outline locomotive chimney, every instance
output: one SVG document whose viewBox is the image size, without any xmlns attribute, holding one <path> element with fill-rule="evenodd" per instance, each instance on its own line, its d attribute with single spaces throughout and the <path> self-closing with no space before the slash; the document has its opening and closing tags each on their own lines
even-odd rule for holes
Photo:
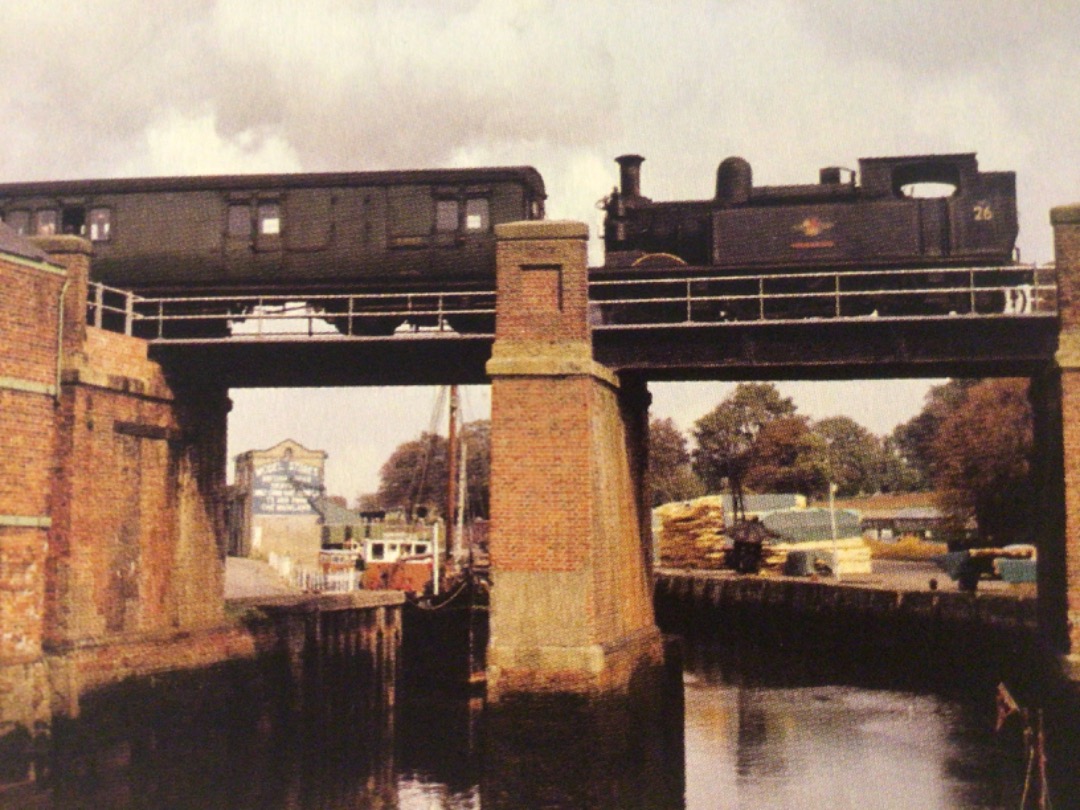
<svg viewBox="0 0 1080 810">
<path fill-rule="evenodd" d="M 748 161 L 738 156 L 725 158 L 718 166 L 716 180 L 716 198 L 718 202 L 729 205 L 740 205 L 745 204 L 749 201 L 753 187 L 752 168 Z"/>
<path fill-rule="evenodd" d="M 628 154 L 615 158 L 620 166 L 620 189 L 622 195 L 635 198 L 640 196 L 640 167 L 645 158 L 638 155 Z"/>
</svg>

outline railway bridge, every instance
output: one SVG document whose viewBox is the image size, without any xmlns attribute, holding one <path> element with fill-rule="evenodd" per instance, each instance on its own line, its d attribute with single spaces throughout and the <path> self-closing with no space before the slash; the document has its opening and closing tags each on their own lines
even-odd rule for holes
<svg viewBox="0 0 1080 810">
<path fill-rule="evenodd" d="M 581 692 L 622 688 L 662 653 L 651 605 L 646 492 L 648 382 L 657 380 L 1024 376 L 1032 380 L 1040 503 L 1039 617 L 1047 642 L 1063 654 L 1080 648 L 1080 205 L 1054 209 L 1056 271 L 1033 269 L 1023 285 L 1023 306 L 1009 306 L 1011 293 L 976 277 L 986 269 L 946 268 L 949 294 L 971 306 L 923 315 L 893 315 L 851 305 L 866 295 L 844 287 L 848 275 L 817 274 L 812 287 L 769 289 L 769 277 L 741 277 L 730 294 L 724 278 L 657 277 L 654 286 L 588 281 L 584 224 L 537 221 L 498 225 L 497 288 L 483 293 L 434 293 L 411 297 L 285 295 L 151 300 L 90 284 L 91 246 L 74 236 L 0 242 L 0 271 L 6 292 L 1 308 L 0 405 L 7 449 L 0 460 L 0 573 L 5 620 L 0 645 L 0 697 L 6 720 L 18 703 L 29 722 L 69 710 L 80 693 L 113 679 L 161 668 L 178 645 L 189 667 L 222 657 L 232 642 L 223 622 L 222 516 L 230 387 L 492 383 L 493 626 L 489 657 L 489 697 L 536 691 Z M 897 271 L 873 285 L 878 296 L 924 296 Z M 821 304 L 810 317 L 791 317 L 780 302 L 809 295 Z M 394 325 L 378 335 L 362 326 L 371 317 Z M 982 309 L 977 302 L 996 292 L 1006 305 Z M 743 304 L 734 318 L 727 303 Z"/>
</svg>

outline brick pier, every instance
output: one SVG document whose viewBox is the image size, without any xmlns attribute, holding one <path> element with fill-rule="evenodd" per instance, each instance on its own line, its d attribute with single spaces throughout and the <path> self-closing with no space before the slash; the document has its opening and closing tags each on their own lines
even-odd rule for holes
<svg viewBox="0 0 1080 810">
<path fill-rule="evenodd" d="M 1054 208 L 1050 214 L 1054 230 L 1060 324 L 1059 348 L 1056 357 L 1060 378 L 1054 373 L 1044 386 L 1050 388 L 1050 396 L 1055 399 L 1060 385 L 1061 452 L 1064 471 L 1064 547 L 1050 561 L 1052 568 L 1044 574 L 1040 571 L 1040 590 L 1044 585 L 1044 577 L 1050 578 L 1047 584 L 1053 587 L 1052 600 L 1047 606 L 1060 616 L 1061 608 L 1067 609 L 1062 636 L 1067 634 L 1067 649 L 1075 661 L 1080 651 L 1080 204 Z M 1060 497 L 1056 509 L 1060 510 Z"/>
<path fill-rule="evenodd" d="M 496 702 L 513 693 L 605 693 L 625 689 L 638 668 L 658 664 L 662 650 L 651 604 L 651 577 L 646 564 L 642 480 L 648 399 L 644 385 L 633 379 L 623 380 L 593 361 L 587 310 L 586 226 L 572 222 L 526 222 L 498 225 L 496 342 L 487 370 L 492 379 L 492 562 L 491 639 L 488 651 L 488 698 Z"/>
</svg>

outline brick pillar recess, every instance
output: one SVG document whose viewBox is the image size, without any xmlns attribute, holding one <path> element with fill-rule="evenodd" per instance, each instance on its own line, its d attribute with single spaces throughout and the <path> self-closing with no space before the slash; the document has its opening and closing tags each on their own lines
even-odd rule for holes
<svg viewBox="0 0 1080 810">
<path fill-rule="evenodd" d="M 1054 208 L 1051 212 L 1051 221 L 1054 229 L 1060 324 L 1059 346 L 1056 358 L 1060 373 L 1065 508 L 1064 581 L 1066 596 L 1069 650 L 1074 656 L 1080 653 L 1080 204 Z"/>
<path fill-rule="evenodd" d="M 488 651 L 488 699 L 495 701 L 515 693 L 610 693 L 625 690 L 639 667 L 652 667 L 661 659 L 661 645 L 652 610 L 652 588 L 644 551 L 641 474 L 643 410 L 649 397 L 643 383 L 631 382 L 624 394 L 614 373 L 593 361 L 587 310 L 586 226 L 577 222 L 515 222 L 497 226 L 497 336 L 487 370 L 492 380 L 492 565 L 491 638 Z"/>
</svg>

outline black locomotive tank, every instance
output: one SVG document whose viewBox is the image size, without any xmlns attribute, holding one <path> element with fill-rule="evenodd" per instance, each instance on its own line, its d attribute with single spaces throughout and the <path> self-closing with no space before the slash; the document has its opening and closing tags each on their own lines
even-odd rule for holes
<svg viewBox="0 0 1080 810">
<path fill-rule="evenodd" d="M 1010 263 L 1017 233 L 1015 173 L 979 171 L 975 153 L 860 159 L 858 173 L 834 167 L 822 169 L 817 184 L 754 187 L 751 166 L 740 157 L 728 158 L 719 165 L 713 200 L 656 203 L 640 193 L 640 166 L 644 159 L 635 155 L 620 156 L 621 184 L 606 200 L 605 238 L 607 268 L 662 262 L 664 255 L 684 264 L 757 272 L 764 268 L 907 267 Z M 909 196 L 909 190 L 932 183 L 948 193 L 928 198 Z"/>
<path fill-rule="evenodd" d="M 611 301 L 594 308 L 597 323 L 631 323 L 769 320 L 891 315 L 904 316 L 1001 313 L 1007 309 L 1009 288 L 1031 285 L 1031 271 L 964 272 L 960 269 L 1013 267 L 1017 220 L 1014 172 L 980 172 L 974 153 L 859 159 L 857 172 L 832 166 L 822 169 L 817 184 L 755 187 L 750 164 L 739 156 L 726 159 L 718 167 L 714 197 L 706 200 L 656 202 L 641 194 L 641 156 L 620 156 L 620 185 L 604 200 L 606 263 L 592 272 L 594 300 Z"/>
</svg>

